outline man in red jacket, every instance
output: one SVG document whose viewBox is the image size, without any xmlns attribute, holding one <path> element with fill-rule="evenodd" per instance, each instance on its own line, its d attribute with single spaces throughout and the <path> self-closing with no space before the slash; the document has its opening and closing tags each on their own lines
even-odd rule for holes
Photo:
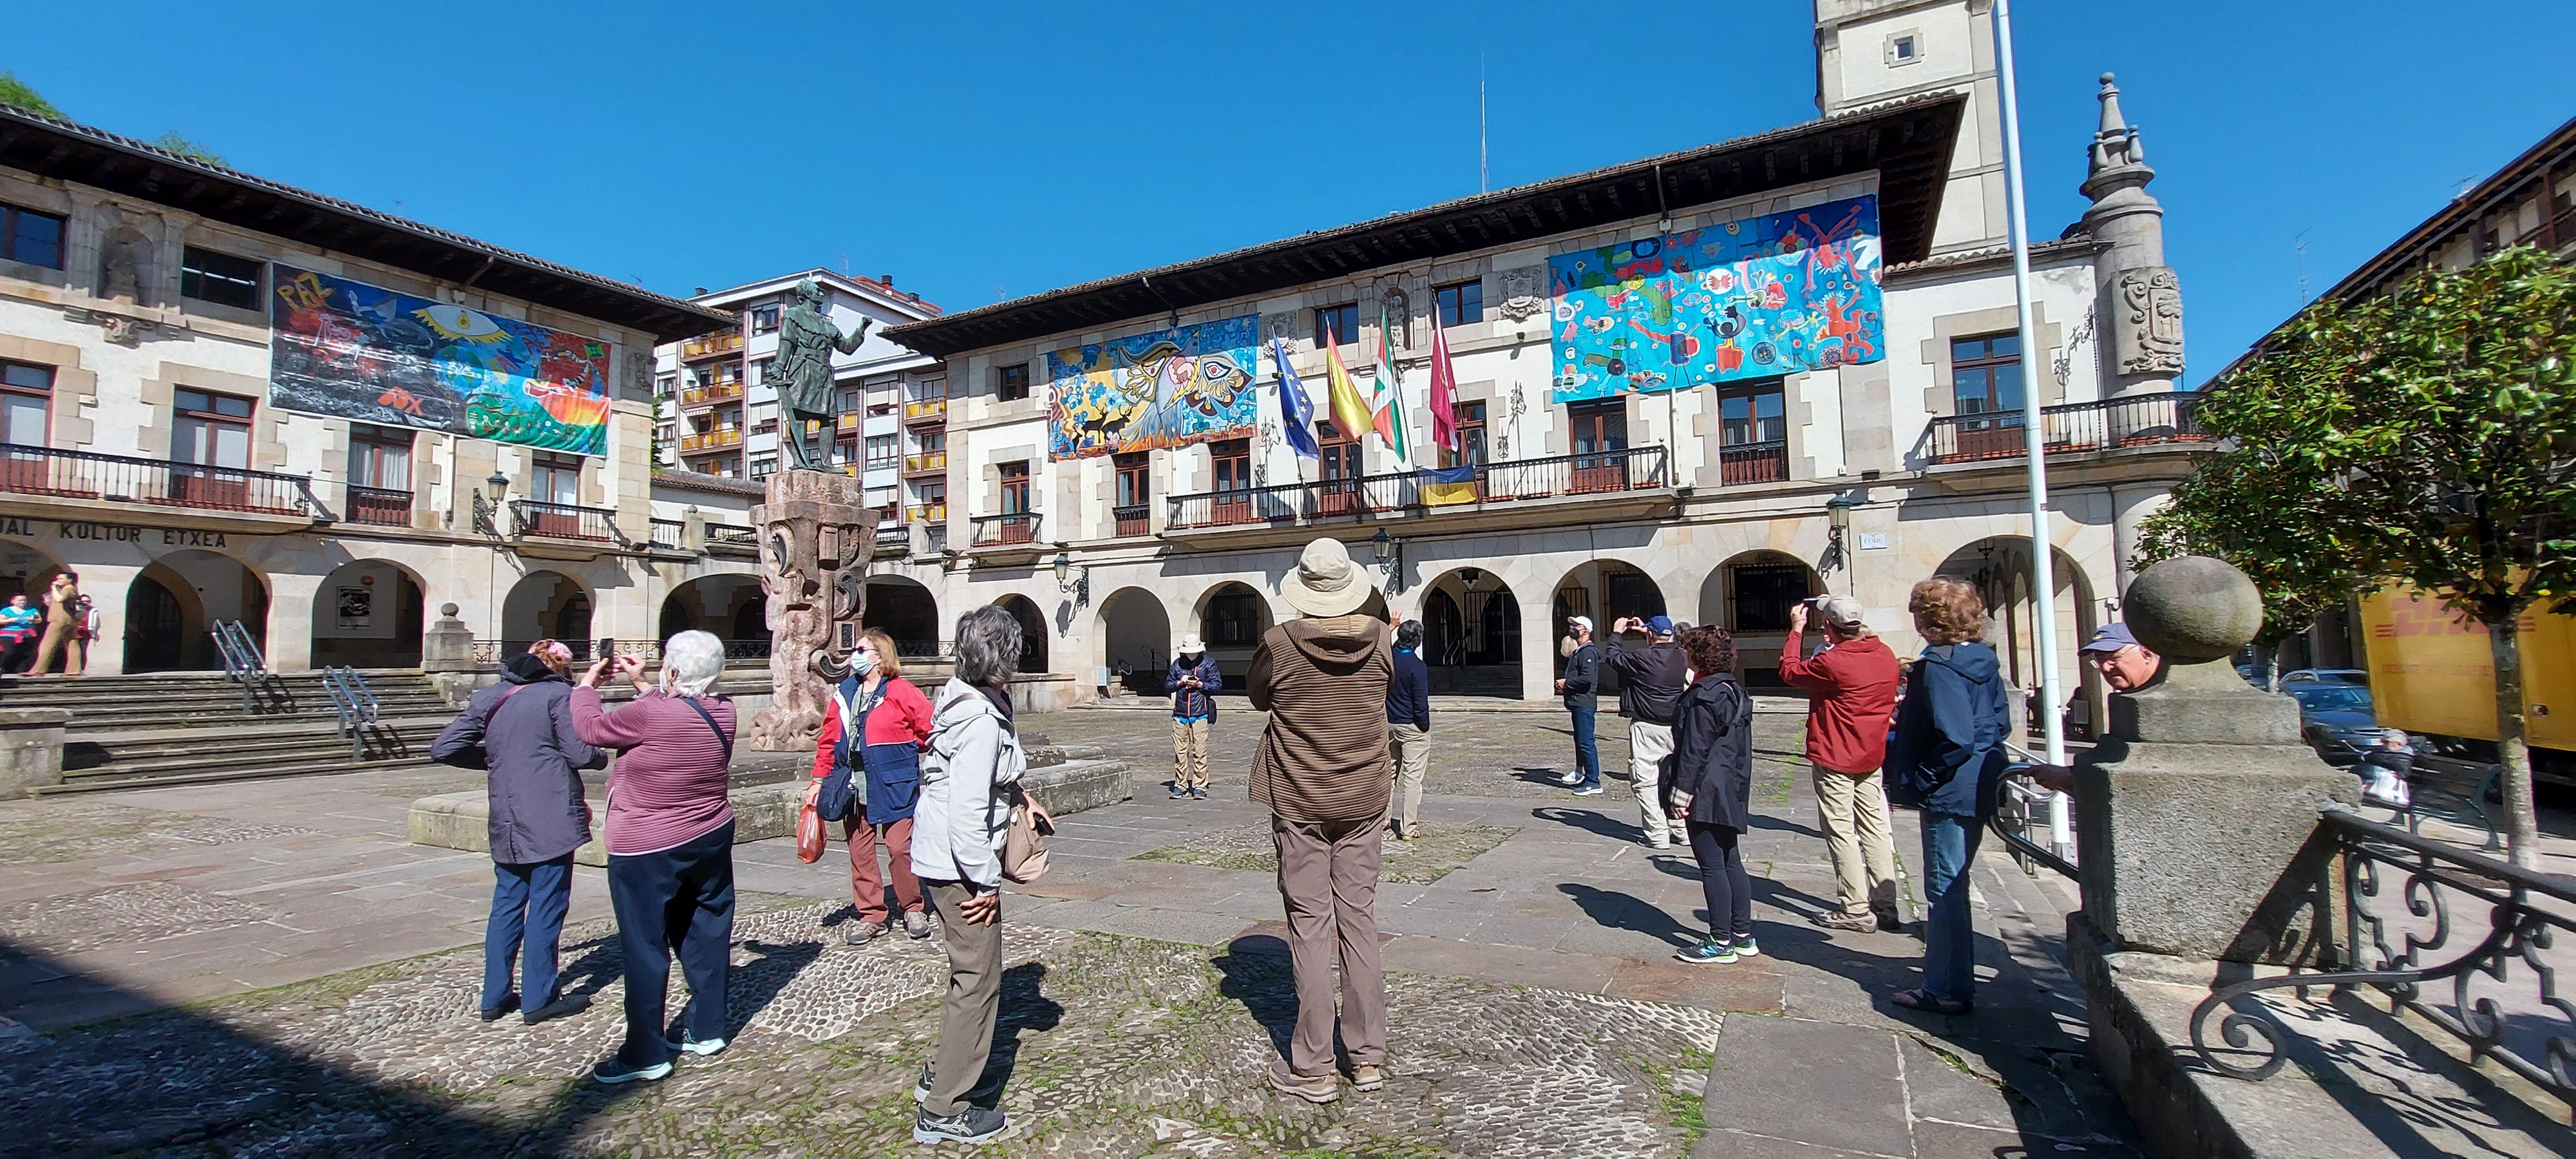
<svg viewBox="0 0 2576 1159">
<path fill-rule="evenodd" d="M 1894 877 L 1888 809 L 1879 776 L 1899 681 L 1900 664 L 1888 646 L 1863 624 L 1863 605 L 1851 596 L 1827 596 L 1795 606 L 1778 668 L 1784 681 L 1810 695 L 1805 754 L 1810 763 L 1820 818 L 1837 878 L 1839 909 L 1810 918 L 1819 927 L 1859 931 L 1901 928 L 1905 924 Z M 1811 657 L 1801 658 L 1801 637 L 1813 606 L 1828 642 Z"/>
</svg>

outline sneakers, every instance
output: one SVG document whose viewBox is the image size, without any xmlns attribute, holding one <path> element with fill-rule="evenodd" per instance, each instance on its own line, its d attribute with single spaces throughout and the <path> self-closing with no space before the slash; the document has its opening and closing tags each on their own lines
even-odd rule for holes
<svg viewBox="0 0 2576 1159">
<path fill-rule="evenodd" d="M 1582 784 L 1584 779 L 1583 774 L 1578 770 L 1558 774 L 1554 778 L 1560 785 L 1571 788 Z"/>
<path fill-rule="evenodd" d="M 1385 1086 L 1386 1078 L 1383 1068 L 1375 1065 L 1355 1065 L 1350 1072 L 1351 1083 L 1354 1090 L 1362 1092 L 1377 1091 Z"/>
<path fill-rule="evenodd" d="M 846 935 L 845 944 L 852 946 L 864 945 L 887 932 L 890 927 L 878 923 L 861 920 L 855 923 L 854 928 Z"/>
<path fill-rule="evenodd" d="M 1668 849 L 1673 845 L 1667 834 L 1658 832 L 1649 835 L 1643 839 L 1643 844 L 1652 849 Z"/>
<path fill-rule="evenodd" d="M 591 1007 L 591 999 L 585 995 L 565 995 L 546 1005 L 523 1011 L 522 1018 L 526 1024 L 533 1025 L 585 1011 Z"/>
<path fill-rule="evenodd" d="M 1275 1090 L 1320 1105 L 1335 1102 L 1340 1096 L 1340 1083 L 1336 1077 L 1329 1075 L 1311 1078 L 1286 1072 L 1281 1067 L 1275 1066 L 1268 1071 L 1268 1083 Z"/>
<path fill-rule="evenodd" d="M 1810 916 L 1809 920 L 1812 925 L 1828 929 L 1858 932 L 1876 932 L 1883 928 L 1882 918 L 1871 914 L 1851 914 L 1840 911 L 1829 911 Z"/>
<path fill-rule="evenodd" d="M 917 1112 L 913 1138 L 917 1144 L 935 1144 L 947 1142 L 983 1144 L 1009 1137 L 1017 1129 L 1000 1111 L 970 1104 L 961 1108 L 958 1113 L 948 1116 L 934 1115 L 924 1107 Z"/>
<path fill-rule="evenodd" d="M 520 1009 L 520 996 L 515 993 L 505 994 L 498 1005 L 478 1010 L 478 1017 L 480 1021 L 487 1023 L 495 1022 L 501 1018 Z"/>
<path fill-rule="evenodd" d="M 1751 934 L 1733 938 L 1731 945 L 1738 957 L 1747 958 L 1759 956 L 1760 952 L 1756 939 Z"/>
<path fill-rule="evenodd" d="M 1873 915 L 1879 930 L 1892 933 L 1908 933 L 1913 923 L 1899 913 L 1887 912 L 1880 912 Z"/>
<path fill-rule="evenodd" d="M 1739 961 L 1739 956 L 1734 946 L 1728 942 L 1704 938 L 1700 943 L 1677 952 L 1674 956 L 1677 960 L 1691 964 L 1730 964 Z"/>
<path fill-rule="evenodd" d="M 1170 790 L 1169 799 L 1177 801 L 1189 798 L 1189 792 L 1179 785 L 1175 783 Z"/>
<path fill-rule="evenodd" d="M 918 1104 L 926 1101 L 930 1087 L 934 1080 L 935 1075 L 932 1063 L 924 1062 L 920 1074 L 912 1093 L 913 1100 Z"/>
<path fill-rule="evenodd" d="M 1202 801 L 1207 799 L 1207 790 L 1203 787 L 1192 788 L 1190 793 L 1191 799 Z"/>
<path fill-rule="evenodd" d="M 926 909 L 905 911 L 903 918 L 903 923 L 907 936 L 915 940 L 927 939 L 933 930 L 930 916 Z"/>
<path fill-rule="evenodd" d="M 1604 790 L 1598 783 L 1578 786 L 1572 790 L 1572 795 L 1579 797 L 1593 797 L 1602 795 Z"/>
<path fill-rule="evenodd" d="M 728 1040 L 721 1037 L 707 1040 L 698 1040 L 690 1032 L 683 1030 L 676 1037 L 666 1037 L 666 1044 L 675 1054 L 684 1053 L 700 1056 L 711 1056 L 724 1050 L 728 1044 Z"/>
<path fill-rule="evenodd" d="M 613 1056 L 595 1066 L 592 1074 L 593 1080 L 606 1086 L 641 1081 L 658 1081 L 669 1076 L 673 1071 L 673 1064 L 667 1061 L 643 1067 L 631 1066 Z"/>
</svg>

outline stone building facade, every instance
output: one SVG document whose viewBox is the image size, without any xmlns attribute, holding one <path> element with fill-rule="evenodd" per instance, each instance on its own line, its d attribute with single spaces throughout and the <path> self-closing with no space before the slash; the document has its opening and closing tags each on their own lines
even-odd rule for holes
<svg viewBox="0 0 2576 1159">
<path fill-rule="evenodd" d="M 652 469 L 651 352 L 658 341 L 730 326 L 725 314 L 92 129 L 0 107 L 0 207 L 9 241 L 0 251 L 0 361 L 7 447 L 0 447 L 0 588 L 39 592 L 58 569 L 76 569 L 102 620 L 89 673 L 215 667 L 210 624 L 238 620 L 276 670 L 417 665 L 423 624 L 446 602 L 484 640 L 648 638 L 658 591 L 647 539 Z M 503 342 L 507 323 L 541 325 L 591 368 L 590 388 L 538 392 L 586 428 L 605 427 L 600 453 L 556 453 L 422 425 L 376 424 L 276 405 L 272 371 L 290 344 L 272 326 L 271 299 L 309 277 L 314 287 L 361 285 L 427 302 L 377 319 L 385 328 Z M 297 365 L 314 378 L 383 374 L 387 347 L 324 332 Z M 418 408 L 422 400 L 388 388 L 379 404 Z"/>
</svg>

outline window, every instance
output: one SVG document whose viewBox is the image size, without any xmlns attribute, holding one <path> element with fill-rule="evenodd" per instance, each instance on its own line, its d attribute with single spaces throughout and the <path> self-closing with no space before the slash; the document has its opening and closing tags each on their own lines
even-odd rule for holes
<svg viewBox="0 0 2576 1159">
<path fill-rule="evenodd" d="M 0 257 L 33 265 L 56 269 L 62 269 L 64 221 L 63 217 L 0 203 Z"/>
<path fill-rule="evenodd" d="M 1440 326 L 1444 328 L 1482 321 L 1482 281 L 1476 280 L 1435 288 L 1436 310 Z"/>
<path fill-rule="evenodd" d="M 756 479 L 764 478 L 777 470 L 777 456 L 774 452 L 752 455 L 749 460 L 749 477 Z"/>
<path fill-rule="evenodd" d="M 1781 380 L 1775 379 L 1721 386 L 1715 391 L 1720 419 L 1720 481 L 1723 486 L 1783 481 L 1788 478 L 1784 394 Z"/>
<path fill-rule="evenodd" d="M 1006 515 L 1023 514 L 1030 510 L 1030 466 L 1027 460 L 998 464 L 1001 486 L 1001 513 Z"/>
<path fill-rule="evenodd" d="M 995 368 L 995 389 L 998 400 L 1007 402 L 1028 399 L 1030 395 L 1029 369 L 1026 363 Z"/>
<path fill-rule="evenodd" d="M 1356 343 L 1358 334 L 1358 318 L 1356 302 L 1334 306 L 1318 307 L 1315 311 L 1314 344 L 1319 350 L 1330 344 L 1346 346 Z"/>
<path fill-rule="evenodd" d="M 1320 452 L 1319 479 L 1326 480 L 1357 479 L 1362 473 L 1361 446 L 1358 440 L 1346 437 L 1335 422 L 1328 420 L 1315 424 L 1314 435 Z"/>
<path fill-rule="evenodd" d="M 1261 613 L 1259 596 L 1237 585 L 1211 597 L 1206 618 L 1207 643 L 1210 647 L 1247 648 L 1256 646 L 1259 641 Z"/>
<path fill-rule="evenodd" d="M 49 444 L 49 412 L 53 373 L 50 367 L 14 362 L 0 362 L 0 441 L 19 446 L 43 447 Z"/>
<path fill-rule="evenodd" d="M 756 336 L 774 333 L 780 329 L 781 307 L 774 305 L 754 308 L 751 312 L 752 333 Z"/>
<path fill-rule="evenodd" d="M 1887 62 L 1891 65 L 1910 64 L 1920 59 L 1920 48 L 1918 36 L 1910 32 L 1891 37 L 1887 44 Z"/>
<path fill-rule="evenodd" d="M 1457 431 L 1459 450 L 1453 453 L 1446 447 L 1441 449 L 1440 460 L 1442 467 L 1453 467 L 1466 464 L 1481 465 L 1487 463 L 1486 428 L 1487 403 L 1481 401 L 1453 403 L 1454 424 Z"/>
<path fill-rule="evenodd" d="M 571 505 L 579 503 L 579 489 L 583 460 L 578 457 L 540 453 L 532 456 L 531 498 L 543 502 Z"/>
<path fill-rule="evenodd" d="M 854 386 L 837 389 L 835 393 L 835 414 L 852 414 L 860 411 L 861 399 L 861 390 Z"/>
<path fill-rule="evenodd" d="M 1625 400 L 1613 399 L 1571 404 L 1568 409 L 1572 452 L 1579 455 L 1626 449 Z"/>
<path fill-rule="evenodd" d="M 1146 452 L 1117 454 L 1113 460 L 1116 476 L 1115 508 L 1112 512 L 1117 536 L 1142 535 L 1150 533 L 1150 457 Z"/>
<path fill-rule="evenodd" d="M 183 296 L 220 305 L 249 310 L 259 309 L 263 266 L 262 262 L 189 246 L 184 247 L 180 289 Z"/>
<path fill-rule="evenodd" d="M 676 375 L 660 375 L 655 382 L 654 396 L 657 400 L 671 396 L 675 392 L 676 384 Z"/>
<path fill-rule="evenodd" d="M 747 419 L 752 431 L 762 433 L 770 432 L 776 429 L 779 417 L 779 405 L 773 401 L 750 405 L 747 409 Z"/>
<path fill-rule="evenodd" d="M 924 455 L 945 453 L 945 430 L 926 430 L 918 433 L 916 439 L 918 452 Z"/>
<path fill-rule="evenodd" d="M 830 463 L 839 466 L 846 466 L 858 462 L 859 447 L 857 439 L 854 437 L 835 439 Z"/>
<path fill-rule="evenodd" d="M 946 499 L 946 484 L 944 480 L 919 482 L 913 485 L 913 490 L 917 503 L 925 507 L 944 507 Z"/>
<path fill-rule="evenodd" d="M 940 400 L 946 397 L 946 384 L 944 378 L 932 378 L 919 383 L 917 389 L 917 398 L 924 401 Z"/>
<path fill-rule="evenodd" d="M 173 460 L 185 463 L 239 469 L 249 468 L 250 419 L 254 406 L 250 399 L 182 388 L 174 392 Z"/>
<path fill-rule="evenodd" d="M 757 373 L 755 381 L 764 384 L 772 384 L 771 372 L 775 359 L 771 357 L 765 357 L 755 360 L 752 364 Z"/>
<path fill-rule="evenodd" d="M 871 469 L 896 467 L 900 458 L 900 441 L 898 435 L 889 434 L 868 437 L 866 441 L 866 466 Z"/>
<path fill-rule="evenodd" d="M 1235 439 L 1210 443 L 1213 491 L 1217 493 L 1213 503 L 1214 519 L 1218 522 L 1233 522 L 1250 518 L 1251 510 L 1249 491 L 1252 485 L 1249 440 Z"/>
<path fill-rule="evenodd" d="M 1952 340 L 1951 350 L 1955 414 L 1962 416 L 2021 411 L 2024 404 L 2019 358 L 2020 352 L 2018 333 L 2007 333 Z"/>
<path fill-rule="evenodd" d="M 415 442 L 414 433 L 408 430 L 352 423 L 350 436 L 349 479 L 355 485 L 382 490 L 408 492 L 412 490 L 410 464 Z"/>
<path fill-rule="evenodd" d="M 1790 609 L 1810 595 L 1807 567 L 1797 563 L 1736 565 L 1730 571 L 1732 630 L 1739 632 L 1786 632 L 1790 623 Z"/>
</svg>

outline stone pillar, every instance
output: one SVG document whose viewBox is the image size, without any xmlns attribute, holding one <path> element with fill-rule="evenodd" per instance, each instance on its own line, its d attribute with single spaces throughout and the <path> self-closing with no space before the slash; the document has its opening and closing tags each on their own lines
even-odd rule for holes
<svg viewBox="0 0 2576 1159">
<path fill-rule="evenodd" d="M 485 666 L 476 665 L 473 655 L 474 635 L 460 618 L 458 605 L 451 602 L 440 605 L 438 618 L 423 632 L 422 670 L 451 706 L 461 706 L 476 685 Z"/>
<path fill-rule="evenodd" d="M 69 710 L 56 708 L 0 709 L 0 799 L 30 795 L 35 788 L 61 784 L 65 727 L 72 714 Z"/>
<path fill-rule="evenodd" d="M 2115 485 L 2111 491 L 2113 515 L 2115 591 L 2126 591 L 2134 578 L 2135 561 L 2139 554 L 2140 524 L 2169 498 L 2172 486 L 2162 481 L 2137 485 Z"/>
<path fill-rule="evenodd" d="M 2142 137 L 2122 116 L 2112 74 L 2101 76 L 2101 120 L 2089 153 L 2088 176 L 2079 188 L 2092 203 L 2081 217 L 2085 230 L 2108 247 L 2095 258 L 2102 373 L 2105 397 L 2170 392 L 2185 363 L 2178 278 L 2163 258 L 2161 204 L 2144 188 L 2156 174 L 2144 161 Z M 2127 418 L 2140 427 L 2169 424 L 2172 416 L 2143 412 Z"/>
<path fill-rule="evenodd" d="M 269 670 L 280 673 L 311 671 L 313 606 L 324 577 L 316 574 L 299 574 L 280 571 L 269 576 L 270 592 L 265 648 Z"/>
<path fill-rule="evenodd" d="M 755 715 L 747 734 L 753 749 L 763 751 L 811 751 L 818 738 L 829 686 L 847 674 L 848 655 L 855 649 L 865 598 L 865 566 L 873 551 L 876 512 L 865 505 L 863 485 L 857 477 L 830 472 L 787 469 L 767 477 L 764 502 L 750 513 L 759 536 L 767 624 L 772 632 L 772 704 Z"/>
<path fill-rule="evenodd" d="M 84 673 L 88 675 L 122 675 L 126 649 L 127 613 L 131 586 L 141 574 L 142 567 L 119 564 L 81 562 L 67 565 L 80 574 L 82 590 L 91 596 L 100 621 L 98 638 L 89 642 L 85 657 Z"/>
</svg>

